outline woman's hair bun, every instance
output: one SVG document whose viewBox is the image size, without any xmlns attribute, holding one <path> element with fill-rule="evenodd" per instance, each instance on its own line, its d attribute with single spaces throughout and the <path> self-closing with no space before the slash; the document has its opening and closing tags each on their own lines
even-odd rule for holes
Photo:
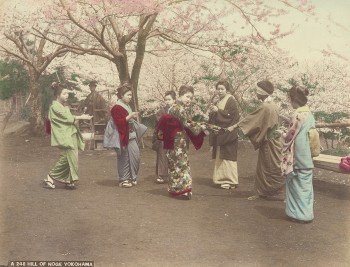
<svg viewBox="0 0 350 267">
<path fill-rule="evenodd" d="M 301 86 L 297 86 L 297 91 L 301 91 L 299 92 L 301 93 L 305 96 L 308 96 L 309 94 L 309 90 L 306 88 Z"/>
</svg>

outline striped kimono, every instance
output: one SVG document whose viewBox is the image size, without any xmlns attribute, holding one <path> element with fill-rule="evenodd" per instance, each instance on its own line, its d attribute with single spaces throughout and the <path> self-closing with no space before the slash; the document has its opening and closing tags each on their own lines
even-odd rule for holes
<svg viewBox="0 0 350 267">
<path fill-rule="evenodd" d="M 256 111 L 248 115 L 238 123 L 238 125 L 242 131 L 250 140 L 253 145 L 255 150 L 258 150 L 258 160 L 256 170 L 256 175 L 254 183 L 254 189 L 259 196 L 266 197 L 282 194 L 285 182 L 281 170 L 281 156 L 282 148 L 281 135 L 278 130 L 279 124 L 279 115 L 278 108 L 274 103 L 264 102 Z"/>
<path fill-rule="evenodd" d="M 118 132 L 120 144 L 116 147 L 117 155 L 117 164 L 119 180 L 120 183 L 127 180 L 131 181 L 136 182 L 139 170 L 140 160 L 140 152 L 137 141 L 137 136 L 133 121 L 134 120 L 127 121 L 126 118 L 132 111 L 130 106 L 120 101 L 118 101 L 111 111 L 112 119 Z"/>
<path fill-rule="evenodd" d="M 68 108 L 55 100 L 52 104 L 49 110 L 49 119 L 51 123 L 51 146 L 60 148 L 62 152 L 58 161 L 49 173 L 49 176 L 56 181 L 67 184 L 73 184 L 74 182 L 79 180 L 78 171 L 78 149 L 84 150 L 84 142 L 79 129 L 75 123 L 75 119 Z"/>
</svg>

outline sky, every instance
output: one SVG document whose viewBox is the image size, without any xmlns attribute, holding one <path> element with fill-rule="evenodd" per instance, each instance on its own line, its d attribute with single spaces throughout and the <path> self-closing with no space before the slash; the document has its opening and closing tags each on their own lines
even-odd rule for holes
<svg viewBox="0 0 350 267">
<path fill-rule="evenodd" d="M 313 0 L 315 8 L 316 17 L 311 17 L 306 23 L 304 15 L 295 13 L 291 16 L 285 18 L 285 22 L 293 22 L 298 25 L 294 33 L 286 38 L 279 41 L 279 45 L 283 48 L 289 50 L 291 55 L 302 61 L 317 60 L 321 58 L 321 50 L 330 47 L 335 51 L 340 54 L 347 57 L 347 64 L 350 64 L 350 0 Z M 314 20 L 319 17 L 318 21 Z M 337 22 L 339 26 L 336 25 Z"/>
<path fill-rule="evenodd" d="M 278 45 L 289 52 L 292 57 L 296 58 L 300 63 L 304 62 L 317 61 L 322 59 L 322 50 L 330 48 L 337 53 L 347 58 L 342 60 L 340 57 L 335 57 L 335 60 L 350 66 L 350 6 L 350 0 L 311 0 L 315 7 L 316 16 L 308 18 L 306 22 L 306 16 L 297 12 L 292 12 L 278 21 L 282 26 L 294 23 L 296 28 L 292 35 L 290 35 L 278 41 Z M 43 0 L 0 0 L 0 9 L 10 2 L 18 1 L 22 7 L 32 7 L 39 3 Z"/>
</svg>

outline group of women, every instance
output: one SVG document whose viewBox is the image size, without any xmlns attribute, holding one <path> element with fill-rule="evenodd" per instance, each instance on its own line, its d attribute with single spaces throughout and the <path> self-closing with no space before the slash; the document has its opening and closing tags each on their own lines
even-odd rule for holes
<svg viewBox="0 0 350 267">
<path fill-rule="evenodd" d="M 315 121 L 307 103 L 308 90 L 295 86 L 290 89 L 288 94 L 295 113 L 290 122 L 288 132 L 283 134 L 279 129 L 279 111 L 271 96 L 275 90 L 273 84 L 266 80 L 257 83 L 256 97 L 262 102 L 257 110 L 240 120 L 236 101 L 230 93 L 230 84 L 226 81 L 219 81 L 216 85 L 217 102 L 212 103 L 208 106 L 209 116 L 209 123 L 194 122 L 187 109 L 193 101 L 194 91 L 192 86 L 183 85 L 179 89 L 178 98 L 173 90 L 165 93 L 166 107 L 160 110 L 157 115 L 158 120 L 153 141 L 153 149 L 157 151 L 156 183 L 164 183 L 167 179 L 169 195 L 174 196 L 183 196 L 191 200 L 192 192 L 192 180 L 188 154 L 189 142 L 197 149 L 201 149 L 205 135 L 209 135 L 209 143 L 213 147 L 212 156 L 215 160 L 213 183 L 224 189 L 236 189 L 239 183 L 237 166 L 238 128 L 249 138 L 255 149 L 259 150 L 255 181 L 255 194 L 247 199 L 275 197 L 285 192 L 286 212 L 289 219 L 299 222 L 309 222 L 313 220 L 312 158 L 308 142 L 309 130 L 315 127 Z M 147 128 L 136 121 L 138 114 L 132 111 L 129 105 L 132 98 L 132 88 L 128 85 L 122 85 L 117 90 L 118 101 L 111 111 L 111 118 L 107 126 L 105 136 L 105 146 L 115 148 L 117 153 L 119 186 L 123 188 L 129 188 L 136 185 L 140 159 L 138 141 Z M 71 190 L 78 179 L 78 149 L 83 149 L 83 142 L 76 121 L 89 115 L 73 116 L 65 105 L 69 93 L 58 83 L 54 83 L 52 87 L 56 99 L 50 108 L 49 117 L 51 124 L 51 144 L 62 149 L 61 157 L 44 181 L 45 188 L 55 189 L 54 181 L 62 182 Z"/>
</svg>

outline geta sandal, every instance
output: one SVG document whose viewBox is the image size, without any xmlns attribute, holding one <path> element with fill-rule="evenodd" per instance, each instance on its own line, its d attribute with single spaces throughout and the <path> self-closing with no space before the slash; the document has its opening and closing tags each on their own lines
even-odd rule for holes
<svg viewBox="0 0 350 267">
<path fill-rule="evenodd" d="M 72 190 L 76 189 L 75 184 L 73 183 L 69 183 L 71 184 L 66 184 L 65 187 L 65 189 Z"/>
<path fill-rule="evenodd" d="M 43 187 L 47 189 L 55 189 L 55 186 L 53 182 L 48 180 L 45 180 L 43 181 L 44 183 Z"/>
</svg>

